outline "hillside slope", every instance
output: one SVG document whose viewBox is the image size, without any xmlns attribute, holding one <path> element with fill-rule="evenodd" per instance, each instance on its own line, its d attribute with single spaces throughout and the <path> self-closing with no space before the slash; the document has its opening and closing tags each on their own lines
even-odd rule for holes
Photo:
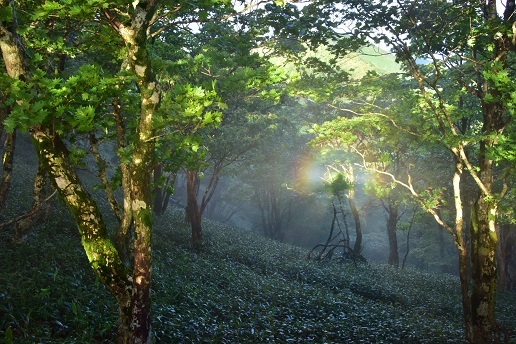
<svg viewBox="0 0 516 344">
<path fill-rule="evenodd" d="M 305 250 L 272 241 L 246 231 L 206 222 L 204 228 L 206 238 L 202 253 L 195 255 L 190 249 L 189 231 L 183 221 L 182 212 L 176 211 L 156 219 L 154 240 L 153 301 L 153 329 L 157 343 L 443 343 L 462 343 L 459 287 L 457 278 L 447 275 L 433 275 L 412 271 L 400 271 L 384 265 L 363 264 L 356 267 L 351 263 L 307 263 Z M 88 266 L 74 225 L 69 216 L 54 219 L 34 230 L 25 243 L 16 245 L 8 242 L 8 233 L 4 230 L 0 238 L 0 336 L 13 343 L 110 343 L 114 341 L 116 322 L 116 305 L 103 286 L 97 282 Z M 514 295 L 501 295 L 499 317 L 514 336 L 516 328 Z"/>
</svg>

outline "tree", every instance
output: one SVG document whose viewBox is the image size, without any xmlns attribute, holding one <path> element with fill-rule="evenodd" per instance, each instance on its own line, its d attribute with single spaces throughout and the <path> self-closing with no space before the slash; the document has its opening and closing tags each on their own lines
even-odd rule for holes
<svg viewBox="0 0 516 344">
<path fill-rule="evenodd" d="M 10 4 L 6 1 L 0 3 L 0 8 L 6 8 L 6 18 L 0 18 L 1 22 L 0 28 L 1 32 L 0 41 L 0 49 L 2 53 L 3 60 L 7 74 L 11 79 L 26 79 L 28 76 L 27 66 L 23 65 L 24 60 L 20 50 L 21 42 L 17 31 L 18 25 L 18 18 L 14 7 L 14 3 Z M 14 239 L 17 241 L 21 240 L 35 221 L 44 214 L 48 214 L 50 208 L 43 199 L 44 197 L 44 184 L 46 180 L 44 170 L 40 164 L 34 183 L 34 194 L 32 208 L 28 213 L 24 214 L 2 224 L 2 226 L 15 223 L 15 232 Z M 4 209 L 7 196 L 11 184 L 16 135 L 16 130 L 10 130 L 6 132 L 4 122 L 10 111 L 10 106 L 2 106 L 0 113 L 0 133 L 6 137 L 3 145 L 2 174 L 2 179 L 0 185 L 0 210 Z M 12 5 L 12 11 L 9 11 L 8 5 Z"/>
<path fill-rule="evenodd" d="M 515 51 L 513 29 L 515 5 L 511 0 L 507 2 L 502 17 L 498 14 L 496 1 L 489 0 L 482 4 L 474 4 L 468 1 L 414 3 L 409 1 L 398 1 L 392 5 L 377 1 L 343 3 L 343 7 L 335 7 L 335 2 L 313 6 L 331 6 L 337 13 L 338 20 L 354 22 L 354 34 L 387 44 L 417 84 L 421 98 L 421 119 L 427 120 L 429 132 L 435 133 L 454 159 L 455 171 L 452 179 L 455 213 L 453 224 L 447 225 L 433 207 L 425 206 L 438 222 L 452 233 L 459 252 L 459 260 L 466 340 L 473 343 L 483 343 L 499 340 L 494 311 L 496 288 L 496 267 L 495 256 L 497 240 L 496 223 L 499 203 L 508 190 L 506 179 L 509 170 L 503 168 L 501 174 L 494 168 L 496 164 L 503 164 L 513 157 L 513 153 L 510 149 L 514 101 L 511 97 L 515 87 L 510 66 Z M 470 291 L 467 270 L 468 251 L 463 230 L 464 219 L 461 188 L 462 175 L 465 170 L 475 182 L 478 192 L 471 216 L 471 258 L 472 275 Z M 416 198 L 422 197 L 408 179 L 404 184 Z M 506 152 L 503 158 L 495 152 Z"/>
<path fill-rule="evenodd" d="M 355 200 L 355 173 L 352 164 L 335 161 L 332 165 L 327 165 L 327 171 L 324 179 L 328 186 L 333 197 L 337 199 L 340 212 L 346 231 L 346 246 L 350 247 L 349 231 L 346 216 L 346 211 L 344 210 L 343 197 L 347 198 L 355 229 L 355 240 L 352 251 L 353 255 L 357 257 L 361 256 L 362 246 L 362 231 L 359 211 L 358 211 Z M 336 206 L 333 204 L 335 214 Z"/>
<path fill-rule="evenodd" d="M 398 79 L 396 75 L 379 75 L 374 72 L 369 72 L 361 79 L 337 84 L 328 100 L 330 106 L 337 111 L 337 117 L 320 125 L 314 125 L 312 131 L 316 136 L 310 144 L 325 146 L 331 150 L 340 150 L 346 154 L 352 162 L 365 170 L 367 181 L 365 187 L 366 193 L 379 200 L 386 213 L 386 229 L 389 246 L 388 264 L 399 267 L 399 257 L 397 233 L 398 222 L 401 216 L 400 207 L 403 201 L 404 196 L 392 181 L 381 173 L 389 173 L 400 179 L 405 172 L 405 168 L 415 161 L 415 152 L 417 144 L 412 136 L 390 126 L 394 118 L 401 117 L 405 111 L 410 111 L 410 106 L 414 104 L 414 99 L 406 90 L 407 84 Z"/>
<path fill-rule="evenodd" d="M 222 105 L 215 91 L 214 75 L 209 75 L 213 56 L 203 51 L 193 52 L 190 32 L 191 25 L 232 18 L 239 20 L 246 16 L 236 17 L 230 1 L 200 1 L 171 4 L 159 1 L 137 2 L 127 5 L 104 1 L 87 4 L 48 2 L 34 4 L 23 2 L 23 25 L 17 32 L 14 19 L 14 8 L 2 2 L 2 50 L 6 69 L 10 77 L 0 78 L 5 94 L 2 100 L 9 112 L 5 124 L 9 132 L 19 129 L 31 132 L 40 159 L 58 192 L 76 219 L 84 248 L 91 265 L 99 279 L 117 299 L 119 310 L 119 342 L 150 342 L 150 306 L 152 203 L 152 192 L 163 185 L 160 170 L 171 174 L 183 165 L 191 172 L 190 202 L 197 187 L 197 172 L 202 164 L 201 136 L 196 133 L 203 126 L 219 122 Z M 96 203 L 78 178 L 74 167 L 87 153 L 77 146 L 78 142 L 88 142 L 110 207 L 119 223 L 113 240 Z M 275 89 L 264 90 L 259 86 L 283 79 L 272 68 L 255 70 L 249 66 L 241 68 L 239 64 L 249 62 L 245 54 L 239 54 L 237 63 L 217 68 L 234 72 L 234 66 L 256 94 L 271 99 L 280 97 Z M 114 141 L 116 148 L 116 171 L 111 177 L 107 170 L 112 168 L 103 156 L 101 144 Z M 123 207 L 119 205 L 114 192 L 121 186 Z M 166 192 L 164 197 L 154 200 L 163 208 L 166 203 Z M 259 33 L 265 37 L 269 31 L 262 26 Z M 250 55 L 254 44 L 248 44 L 245 51 Z M 13 39 L 9 32 L 21 35 L 19 40 Z M 152 170 L 157 183 L 152 185 Z M 219 56 L 220 63 L 226 58 Z"/>
<path fill-rule="evenodd" d="M 91 266 L 99 279 L 117 299 L 119 310 L 119 343 L 151 343 L 150 320 L 151 240 L 152 217 L 151 204 L 151 173 L 155 158 L 155 142 L 158 131 L 167 119 L 159 109 L 163 93 L 155 77 L 148 50 L 149 38 L 158 33 L 165 24 L 170 25 L 180 18 L 191 18 L 190 14 L 205 16 L 212 7 L 212 2 L 179 5 L 182 11 L 171 11 L 156 1 L 136 2 L 127 7 L 107 2 L 88 4 L 47 2 L 39 4 L 22 3 L 24 16 L 21 41 L 12 38 L 14 3 L 2 2 L 2 51 L 9 78 L 3 77 L 1 81 L 6 93 L 2 100 L 10 110 L 5 127 L 11 132 L 17 128 L 31 132 L 38 155 L 60 195 L 76 219 L 83 246 Z M 117 216 L 121 223 L 117 235 L 117 248 L 108 235 L 108 230 L 97 205 L 80 181 L 73 167 L 78 152 L 72 144 L 82 137 L 90 137 L 91 147 L 96 147 L 98 138 L 103 134 L 108 138 L 115 137 L 118 145 L 118 156 L 124 204 L 123 213 Z M 103 69 L 93 63 L 85 64 L 80 61 L 66 61 L 76 55 L 88 61 L 88 46 L 113 63 Z M 130 234 L 130 225 L 133 229 L 132 263 L 125 264 L 122 243 Z M 99 42 L 108 41 L 113 43 L 115 49 L 110 50 L 100 45 L 87 46 L 94 35 Z M 152 24 L 161 24 L 160 30 L 152 31 Z M 22 49 L 31 50 L 32 54 L 25 56 Z M 111 198 L 112 209 L 116 212 L 115 201 Z M 175 97 L 175 93 L 166 93 L 167 97 Z M 54 64 L 67 67 L 54 69 Z M 99 172 L 105 168 L 99 164 Z M 182 100 L 176 97 L 176 104 Z"/>
<path fill-rule="evenodd" d="M 232 25 L 227 25 L 227 22 L 209 21 L 198 24 L 198 31 L 189 33 L 181 37 L 183 49 L 175 52 L 173 48 L 179 38 L 172 36 L 164 37 L 165 48 L 154 48 L 155 53 L 170 59 L 179 59 L 178 64 L 168 63 L 162 67 L 171 77 L 161 76 L 164 84 L 176 82 L 180 78 L 185 83 L 196 87 L 198 93 L 207 93 L 196 100 L 192 97 L 191 109 L 199 111 L 205 108 L 204 116 L 192 118 L 191 113 L 182 108 L 172 107 L 173 111 L 177 113 L 178 121 L 172 126 L 174 130 L 189 138 L 189 142 L 185 141 L 167 139 L 168 145 L 164 142 L 157 141 L 161 147 L 170 147 L 160 154 L 161 158 L 156 170 L 155 179 L 162 175 L 171 182 L 174 178 L 165 177 L 177 172 L 181 165 L 176 162 L 180 161 L 185 168 L 186 182 L 186 216 L 192 227 L 193 246 L 198 247 L 202 234 L 201 224 L 203 215 L 216 190 L 222 170 L 238 161 L 248 150 L 257 145 L 255 140 L 259 133 L 250 133 L 248 120 L 250 109 L 259 102 L 270 104 L 270 98 L 280 98 L 281 91 L 275 85 L 285 82 L 286 76 L 281 67 L 273 65 L 255 51 L 260 41 L 263 28 L 255 29 L 246 20 L 251 14 L 246 12 L 231 19 Z M 160 211 L 164 211 L 163 203 L 170 194 L 166 189 L 168 183 L 164 183 L 157 194 L 155 201 Z M 224 112 L 223 121 L 221 114 L 210 110 L 208 99 L 212 99 Z M 171 70 L 180 70 L 181 74 L 171 72 Z M 177 159 L 182 153 L 183 159 Z M 202 180 L 208 181 L 201 185 Z"/>
</svg>

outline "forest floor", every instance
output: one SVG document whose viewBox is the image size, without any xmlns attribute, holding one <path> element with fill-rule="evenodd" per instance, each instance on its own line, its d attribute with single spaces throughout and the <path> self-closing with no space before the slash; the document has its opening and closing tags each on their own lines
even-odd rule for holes
<svg viewBox="0 0 516 344">
<path fill-rule="evenodd" d="M 424 273 L 414 270 L 402 270 L 375 263 L 362 264 L 306 261 L 306 250 L 267 239 L 251 232 L 205 221 L 203 250 L 196 255 L 191 248 L 189 231 L 181 211 L 171 211 L 155 220 L 153 259 L 152 313 L 154 341 L 160 343 L 463 343 L 462 320 L 458 279 L 453 275 Z M 116 335 L 117 308 L 113 298 L 95 278 L 87 262 L 76 227 L 61 204 L 52 219 L 34 229 L 23 243 L 12 243 L 9 228 L 3 228 L 0 232 L 0 339 L 8 343 L 113 343 Z M 516 344 L 516 293 L 501 293 L 499 297 L 497 312 L 499 322 L 506 330 L 508 342 Z"/>
</svg>

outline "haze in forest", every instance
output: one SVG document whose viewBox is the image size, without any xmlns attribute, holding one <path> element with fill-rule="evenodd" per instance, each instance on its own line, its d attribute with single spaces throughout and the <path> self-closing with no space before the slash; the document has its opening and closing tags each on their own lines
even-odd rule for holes
<svg viewBox="0 0 516 344">
<path fill-rule="evenodd" d="M 315 1 L 250 1 L 214 0 L 165 2 L 159 0 L 137 1 L 127 4 L 107 0 L 79 1 L 0 1 L 0 138 L 3 157 L 0 184 L 1 235 L 0 332 L 7 343 L 46 341 L 141 343 L 206 341 L 301 342 L 377 341 L 498 343 L 514 341 L 516 330 L 513 308 L 516 283 L 515 187 L 516 135 L 516 75 L 512 67 L 516 54 L 516 5 L 514 1 Z"/>
</svg>

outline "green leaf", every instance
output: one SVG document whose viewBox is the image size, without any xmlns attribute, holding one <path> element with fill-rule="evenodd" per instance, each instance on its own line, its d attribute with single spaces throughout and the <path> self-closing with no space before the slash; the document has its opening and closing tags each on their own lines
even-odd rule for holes
<svg viewBox="0 0 516 344">
<path fill-rule="evenodd" d="M 6 332 L 5 330 L 4 340 L 6 344 L 13 344 L 13 335 L 11 327 L 9 327 L 11 326 L 7 327 Z"/>
<path fill-rule="evenodd" d="M 12 11 L 10 7 L 9 6 L 5 6 L 0 8 L 0 21 L 10 22 L 12 19 Z"/>
</svg>

